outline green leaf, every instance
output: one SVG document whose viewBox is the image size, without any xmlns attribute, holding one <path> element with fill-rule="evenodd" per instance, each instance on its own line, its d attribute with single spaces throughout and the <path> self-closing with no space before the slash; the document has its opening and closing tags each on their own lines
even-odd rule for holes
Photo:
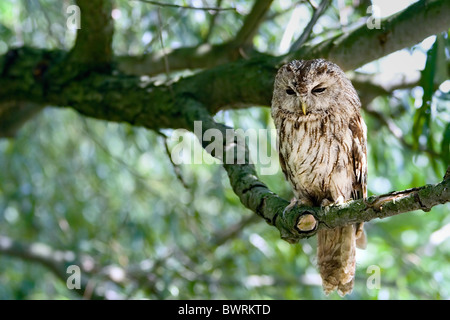
<svg viewBox="0 0 450 320">
<path fill-rule="evenodd" d="M 421 73 L 421 78 L 420 83 L 424 91 L 422 99 L 422 104 L 420 108 L 416 110 L 413 120 L 413 130 L 412 132 L 414 140 L 413 142 L 415 147 L 418 148 L 419 144 L 419 137 L 423 134 L 424 130 L 429 128 L 430 116 L 431 111 L 430 108 L 431 104 L 431 100 L 434 90 L 434 81 L 436 66 L 436 61 L 438 41 L 436 40 L 433 45 L 427 53 L 427 59 L 426 64 L 424 69 Z"/>
<path fill-rule="evenodd" d="M 421 78 L 420 83 L 424 91 L 422 99 L 422 104 L 420 108 L 416 110 L 413 119 L 413 129 L 412 133 L 414 139 L 413 144 L 417 149 L 419 145 L 419 137 L 424 133 L 427 137 L 427 145 L 429 149 L 433 149 L 433 135 L 431 121 L 431 115 L 432 111 L 431 106 L 433 96 L 439 85 L 440 84 L 447 79 L 447 60 L 446 62 L 445 44 L 446 40 L 442 34 L 436 36 L 436 39 L 433 45 L 427 53 L 427 59 L 425 67 L 421 74 Z"/>
<path fill-rule="evenodd" d="M 444 130 L 443 139 L 441 145 L 441 156 L 443 161 L 444 167 L 450 165 L 450 123 L 447 123 L 447 125 L 445 129 Z"/>
</svg>

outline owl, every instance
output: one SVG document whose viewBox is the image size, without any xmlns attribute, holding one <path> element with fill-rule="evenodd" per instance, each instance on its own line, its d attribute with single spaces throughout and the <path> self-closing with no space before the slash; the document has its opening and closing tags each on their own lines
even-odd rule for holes
<svg viewBox="0 0 450 320">
<path fill-rule="evenodd" d="M 366 197 L 367 164 L 366 147 L 366 126 L 360 114 L 360 100 L 351 82 L 337 65 L 324 59 L 295 60 L 281 66 L 275 78 L 271 112 L 277 130 L 280 165 L 285 176 L 292 187 L 295 198 L 290 205 L 319 206 L 324 207 Z M 335 228 L 321 228 L 317 233 L 317 263 L 321 275 L 324 292 L 328 294 L 335 290 L 342 296 L 352 291 L 355 271 L 355 247 L 364 248 L 366 241 L 362 223 Z"/>
</svg>

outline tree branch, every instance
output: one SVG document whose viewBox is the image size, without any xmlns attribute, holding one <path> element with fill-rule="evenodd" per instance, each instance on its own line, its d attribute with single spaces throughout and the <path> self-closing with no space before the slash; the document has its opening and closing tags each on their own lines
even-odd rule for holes
<svg viewBox="0 0 450 320">
<path fill-rule="evenodd" d="M 69 63 L 78 63 L 97 68 L 101 66 L 109 65 L 113 58 L 112 43 L 114 28 L 111 16 L 111 12 L 112 6 L 111 1 L 99 0 L 77 0 L 77 4 L 80 8 L 81 14 L 81 29 L 78 29 L 76 41 L 71 53 Z"/>
<path fill-rule="evenodd" d="M 69 81 L 60 81 L 66 74 L 54 73 L 49 77 L 44 66 L 51 64 L 67 54 L 61 51 L 49 51 L 26 48 L 9 51 L 0 58 L 0 103 L 13 100 L 60 106 L 70 106 L 84 115 L 109 121 L 126 122 L 155 130 L 162 128 L 184 128 L 192 131 L 195 120 L 203 121 L 203 132 L 209 128 L 223 132 L 228 128 L 214 122 L 210 116 L 221 109 L 249 105 L 270 105 L 274 77 L 283 57 L 261 56 L 247 60 L 241 60 L 214 68 L 183 79 L 169 86 L 156 86 L 138 77 L 91 72 L 82 77 L 73 78 Z M 399 193 L 374 199 L 356 201 L 340 206 L 330 208 L 326 215 L 321 208 L 296 209 L 283 216 L 281 215 L 288 202 L 272 192 L 258 178 L 254 167 L 246 161 L 244 165 L 225 161 L 223 165 L 229 177 L 232 188 L 243 204 L 280 230 L 283 238 L 292 241 L 312 234 L 315 230 L 302 234 L 297 231 L 301 216 L 307 211 L 317 222 L 318 229 L 325 225 L 330 227 L 387 216 L 418 209 L 428 209 L 437 204 L 449 201 L 449 180 L 434 186 L 427 186 L 407 192 L 404 197 Z M 450 22 L 446 18 L 450 12 L 450 1 L 439 0 L 430 3 L 422 1 L 413 5 L 395 17 L 388 19 L 383 30 L 369 30 L 361 28 L 334 41 L 329 41 L 310 50 L 302 48 L 301 58 L 316 57 L 327 55 L 346 69 L 353 68 L 405 46 L 420 41 L 425 37 L 448 28 Z M 407 25 L 411 30 L 411 23 L 427 26 L 414 33 L 409 33 L 405 30 Z M 390 36 L 381 43 L 379 36 L 385 34 Z M 365 56 L 363 51 L 372 49 L 371 53 Z M 74 64 L 68 68 L 77 68 Z M 225 150 L 231 146 L 224 146 Z"/>
<path fill-rule="evenodd" d="M 70 289 L 84 299 L 102 300 L 109 298 L 103 290 L 95 290 L 99 283 L 104 284 L 107 282 L 113 283 L 118 286 L 122 286 L 131 280 L 138 282 L 141 288 L 144 288 L 158 295 L 158 291 L 155 287 L 156 277 L 153 273 L 153 270 L 168 258 L 166 257 L 153 261 L 155 267 L 149 270 L 142 268 L 142 263 L 137 263 L 126 268 L 119 267 L 115 265 L 110 265 L 99 268 L 92 257 L 84 255 L 80 258 L 72 251 L 65 251 L 57 250 L 43 243 L 27 243 L 15 240 L 9 237 L 0 235 L 0 255 L 5 255 L 40 264 L 47 268 L 59 278 L 63 283 L 67 283 L 68 278 L 74 273 L 68 273 L 68 266 L 75 265 L 80 267 L 80 289 Z"/>
<path fill-rule="evenodd" d="M 389 116 L 382 113 L 372 108 L 370 104 L 372 100 L 379 96 L 390 96 L 394 90 L 411 88 L 420 85 L 420 74 L 418 71 L 417 74 L 411 75 L 404 75 L 389 79 L 389 82 L 382 82 L 373 75 L 361 74 L 357 74 L 350 78 L 358 93 L 361 101 L 362 107 L 365 113 L 375 118 L 400 142 L 402 146 L 410 150 L 416 151 L 425 152 L 434 157 L 441 157 L 440 153 L 423 146 L 415 147 L 405 139 L 402 131 Z"/>
<path fill-rule="evenodd" d="M 421 187 L 404 190 L 358 200 L 350 201 L 344 204 L 324 208 L 316 207 L 301 207 L 295 206 L 284 212 L 289 203 L 268 189 L 257 177 L 254 166 L 249 163 L 248 149 L 245 149 L 245 164 L 237 164 L 236 158 L 238 154 L 237 145 L 223 139 L 224 143 L 222 155 L 223 166 L 227 172 L 233 190 L 243 204 L 264 219 L 267 223 L 276 227 L 280 232 L 282 238 L 291 243 L 295 243 L 300 239 L 312 236 L 321 228 L 333 228 L 354 223 L 370 221 L 376 218 L 384 218 L 416 210 L 430 211 L 433 206 L 450 202 L 450 178 L 448 177 L 449 167 L 443 181 L 435 185 L 428 185 Z M 210 117 L 202 114 L 202 134 L 209 129 L 214 129 L 221 133 L 223 137 L 227 136 L 226 129 L 232 129 L 217 123 Z M 200 141 L 205 148 L 210 142 L 199 137 Z M 196 104 L 197 102 L 187 100 L 184 104 Z M 234 159 L 226 159 L 227 154 L 233 155 Z M 234 149 L 232 153 L 228 151 Z"/>
<path fill-rule="evenodd" d="M 424 39 L 429 36 L 446 30 L 449 26 L 450 2 L 437 0 L 435 1 L 428 1 L 422 0 L 411 5 L 404 10 L 386 19 L 381 21 L 381 29 L 369 29 L 364 25 L 357 29 L 332 40 L 325 46 L 320 46 L 312 52 L 314 56 L 321 56 L 337 63 L 342 69 L 347 70 L 354 69 L 378 58 L 406 47 L 409 47 L 417 43 L 417 39 Z M 353 56 L 353 59 L 348 59 L 350 52 Z"/>
<path fill-rule="evenodd" d="M 57 277 L 65 283 L 70 275 L 67 271 L 67 268 L 71 265 L 81 266 L 83 264 L 76 259 L 75 253 L 70 251 L 63 251 L 55 250 L 48 246 L 42 243 L 27 244 L 21 243 L 5 236 L 0 236 L 0 253 L 30 261 L 39 263 L 51 270 Z M 89 289 L 89 279 L 84 275 L 85 271 L 80 274 L 80 289 L 72 289 L 75 293 L 83 297 L 85 294 L 87 289 L 91 299 L 104 299 L 104 297 L 96 294 Z"/>
<path fill-rule="evenodd" d="M 209 242 L 211 246 L 216 247 L 220 246 L 229 240 L 235 238 L 237 234 L 238 234 L 243 230 L 250 224 L 260 221 L 257 215 L 253 215 L 243 217 L 240 221 L 232 225 L 226 229 L 216 233 Z"/>
<path fill-rule="evenodd" d="M 154 5 L 161 7 L 177 8 L 186 9 L 198 10 L 207 11 L 216 11 L 214 12 L 221 11 L 235 11 L 237 10 L 233 7 L 227 7 L 223 8 L 219 6 L 213 7 L 198 7 L 187 5 L 180 5 L 168 3 L 163 3 L 158 1 L 144 0 L 134 0 Z"/>
<path fill-rule="evenodd" d="M 316 8 L 313 7 L 313 14 L 310 20 L 300 37 L 291 45 L 290 52 L 296 51 L 300 49 L 301 47 L 308 39 L 309 38 L 313 28 L 317 21 L 320 17 L 325 11 L 329 5 L 331 1 L 329 0 L 322 0 L 319 6 Z"/>
<path fill-rule="evenodd" d="M 172 71 L 177 71 L 187 69 L 211 68 L 221 64 L 236 60 L 240 57 L 234 45 L 229 43 L 214 45 L 206 43 L 192 47 L 186 47 L 175 49 L 167 49 L 163 51 L 137 56 L 120 56 L 115 58 L 119 69 L 127 74 L 138 75 L 155 75 L 164 72 L 164 53 L 170 65 Z"/>
<path fill-rule="evenodd" d="M 11 101 L 0 104 L 0 138 L 6 137 L 10 138 L 15 136 L 17 132 L 22 126 L 26 122 L 42 110 L 44 106 L 39 104 L 13 101 Z"/>
<path fill-rule="evenodd" d="M 210 16 L 209 21 L 209 26 L 208 31 L 206 35 L 203 40 L 204 43 L 208 43 L 208 42 L 210 38 L 213 33 L 214 28 L 216 25 L 216 20 L 218 15 L 218 11 L 214 11 Z M 222 4 L 222 0 L 217 0 L 216 7 L 220 8 Z"/>
<path fill-rule="evenodd" d="M 447 17 L 450 16 L 450 2 L 443 0 L 428 1 L 421 0 L 395 15 L 381 21 L 381 29 L 370 29 L 365 25 L 347 33 L 342 34 L 312 47 L 304 45 L 299 49 L 288 54 L 285 58 L 293 59 L 326 58 L 336 63 L 345 70 L 351 70 L 398 50 L 415 44 L 429 36 L 445 31 L 450 27 Z M 208 68 L 214 67 L 224 63 L 236 61 L 240 56 L 232 42 L 213 46 L 205 44 L 193 47 L 181 48 L 166 52 L 172 71 L 185 69 Z M 117 57 L 118 67 L 124 72 L 137 75 L 152 75 L 164 72 L 162 57 L 163 53 L 153 53 L 140 56 Z M 258 59 L 263 53 L 247 50 L 245 55 Z"/>
<path fill-rule="evenodd" d="M 280 231 L 282 238 L 289 242 L 294 243 L 303 238 L 313 236 L 320 228 L 333 228 L 359 222 L 366 222 L 377 218 L 381 219 L 416 210 L 430 211 L 433 206 L 450 202 L 450 179 L 447 177 L 440 183 L 433 185 L 426 185 L 421 187 L 398 191 L 376 196 L 372 196 L 367 199 L 353 200 L 341 205 L 333 206 L 326 208 L 294 207 L 283 215 L 277 217 L 274 224 Z M 317 223 L 315 230 L 303 232 L 299 227 L 299 223 L 304 215 L 312 215 Z"/>
<path fill-rule="evenodd" d="M 173 71 L 186 69 L 209 68 L 241 58 L 242 54 L 240 51 L 244 46 L 246 50 L 246 55 L 254 56 L 256 53 L 251 45 L 252 38 L 260 25 L 264 20 L 264 16 L 269 9 L 273 0 L 264 0 L 255 2 L 250 14 L 246 17 L 243 25 L 237 34 L 235 38 L 228 42 L 216 45 L 212 45 L 205 43 L 192 47 L 186 47 L 175 49 L 171 49 L 154 53 L 137 56 L 123 56 L 117 58 L 118 68 L 129 74 L 140 75 L 153 75 L 165 72 L 164 66 L 165 58 Z"/>
<path fill-rule="evenodd" d="M 397 75 L 388 79 L 380 79 L 377 74 L 368 74 L 356 73 L 350 77 L 350 79 L 355 88 L 358 92 L 362 106 L 367 106 L 371 103 L 373 99 L 379 96 L 387 96 L 391 95 L 393 91 L 401 89 L 409 89 L 420 85 L 420 80 L 421 76 L 419 71 L 411 74 L 407 74 Z"/>
<path fill-rule="evenodd" d="M 246 17 L 243 25 L 237 34 L 233 42 L 237 47 L 242 47 L 251 46 L 252 39 L 258 28 L 263 21 L 266 14 L 272 4 L 273 0 L 255 0 L 251 11 Z"/>
</svg>

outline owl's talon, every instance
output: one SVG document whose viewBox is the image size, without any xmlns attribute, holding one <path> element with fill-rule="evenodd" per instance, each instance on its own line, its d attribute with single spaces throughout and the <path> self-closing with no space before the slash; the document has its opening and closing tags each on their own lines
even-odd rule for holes
<svg viewBox="0 0 450 320">
<path fill-rule="evenodd" d="M 326 207 L 332 206 L 336 206 L 341 205 L 345 203 L 344 198 L 341 196 L 339 196 L 334 202 L 326 198 L 322 200 L 321 205 L 321 207 L 326 209 Z"/>
<path fill-rule="evenodd" d="M 284 209 L 282 214 L 283 218 L 284 219 L 286 215 L 286 213 L 292 209 L 297 203 L 297 199 L 293 198 L 288 206 Z"/>
</svg>

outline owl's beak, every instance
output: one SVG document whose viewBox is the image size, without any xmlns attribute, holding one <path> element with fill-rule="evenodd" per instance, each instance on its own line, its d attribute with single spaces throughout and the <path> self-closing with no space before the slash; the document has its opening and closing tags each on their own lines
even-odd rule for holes
<svg viewBox="0 0 450 320">
<path fill-rule="evenodd" d="M 306 103 L 302 101 L 301 104 L 302 110 L 304 115 L 306 115 L 306 111 L 307 107 Z"/>
</svg>

